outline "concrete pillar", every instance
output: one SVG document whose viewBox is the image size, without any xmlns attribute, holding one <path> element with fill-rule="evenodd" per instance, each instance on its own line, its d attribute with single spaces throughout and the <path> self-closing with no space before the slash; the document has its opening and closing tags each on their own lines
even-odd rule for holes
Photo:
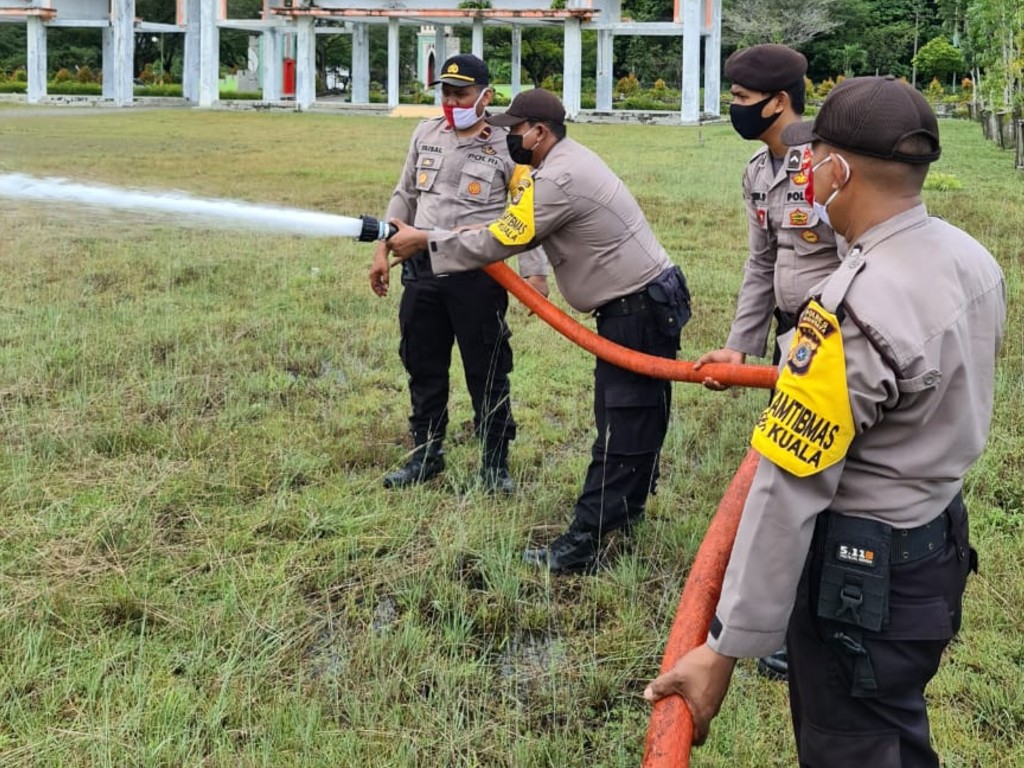
<svg viewBox="0 0 1024 768">
<path fill-rule="evenodd" d="M 111 0 L 110 27 L 103 29 L 103 96 L 112 99 L 117 106 L 132 105 L 134 98 L 133 90 L 134 80 L 134 32 L 135 0 Z"/>
<path fill-rule="evenodd" d="M 316 86 L 315 33 L 314 18 L 310 16 L 296 18 L 296 53 L 295 76 L 295 105 L 300 110 L 307 110 L 315 103 L 316 95 Z"/>
<path fill-rule="evenodd" d="M 262 35 L 261 73 L 262 77 L 262 97 L 264 101 L 279 101 L 282 97 L 283 78 L 281 48 L 281 35 L 277 29 L 273 28 L 264 31 Z"/>
<path fill-rule="evenodd" d="M 704 51 L 704 114 L 719 116 L 721 107 L 720 101 L 721 81 L 720 63 L 721 57 L 721 27 L 722 5 L 721 0 L 704 0 L 708 5 L 710 27 L 705 38 Z"/>
<path fill-rule="evenodd" d="M 511 90 L 513 97 L 519 93 L 521 89 L 521 64 L 522 42 L 522 26 L 514 25 L 511 30 Z"/>
<path fill-rule="evenodd" d="M 185 0 L 185 21 L 184 52 L 182 78 L 183 97 L 193 103 L 199 103 L 200 65 L 200 47 L 201 36 L 200 13 L 200 0 Z"/>
<path fill-rule="evenodd" d="M 398 18 L 388 18 L 388 64 L 387 91 L 388 107 L 392 109 L 398 106 L 400 98 L 400 22 Z"/>
<path fill-rule="evenodd" d="M 27 17 L 27 99 L 28 103 L 38 103 L 47 97 L 47 31 L 41 17 Z"/>
<path fill-rule="evenodd" d="M 351 104 L 369 104 L 369 84 L 370 80 L 369 63 L 369 26 L 365 23 L 354 23 L 353 28 L 352 47 L 351 86 Z"/>
<path fill-rule="evenodd" d="M 582 42 L 581 25 L 578 18 L 566 18 L 564 29 L 564 43 L 563 102 L 568 120 L 574 119 L 578 116 L 580 108 L 581 83 L 582 75 Z"/>
<path fill-rule="evenodd" d="M 598 30 L 597 37 L 596 108 L 602 111 L 612 111 L 614 72 L 613 66 L 614 58 L 614 49 L 613 45 L 614 37 L 612 30 Z"/>
<path fill-rule="evenodd" d="M 199 42 L 199 83 L 198 106 L 204 108 L 213 106 L 219 99 L 219 30 L 216 24 L 217 18 L 217 8 L 213 2 L 199 2 L 200 8 L 199 19 L 200 23 Z"/>
<path fill-rule="evenodd" d="M 478 18 L 473 20 L 472 29 L 472 42 L 471 53 L 481 59 L 484 59 L 484 25 L 482 19 Z"/>
<path fill-rule="evenodd" d="M 683 0 L 683 33 L 681 122 L 685 124 L 699 123 L 700 48 L 701 30 L 701 0 Z"/>
<path fill-rule="evenodd" d="M 431 78 L 429 82 L 435 81 L 440 73 L 442 65 L 448 57 L 447 50 L 447 40 L 446 29 L 442 24 L 435 27 L 435 69 L 431 74 Z M 435 105 L 441 105 L 441 86 L 435 87 Z"/>
</svg>

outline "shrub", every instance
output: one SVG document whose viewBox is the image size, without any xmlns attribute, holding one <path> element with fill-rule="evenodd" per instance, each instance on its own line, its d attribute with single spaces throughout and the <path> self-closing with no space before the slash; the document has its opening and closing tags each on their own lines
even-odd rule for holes
<svg viewBox="0 0 1024 768">
<path fill-rule="evenodd" d="M 92 69 L 88 65 L 84 65 L 79 67 L 76 73 L 75 79 L 80 83 L 91 83 L 95 82 L 95 77 Z"/>
<path fill-rule="evenodd" d="M 262 99 L 262 92 L 230 91 L 221 90 L 219 94 L 219 98 L 224 101 L 231 100 L 258 100 Z"/>
<path fill-rule="evenodd" d="M 823 99 L 827 97 L 836 84 L 831 78 L 828 78 L 820 83 L 817 89 L 817 94 L 819 98 Z"/>
<path fill-rule="evenodd" d="M 182 85 L 166 83 L 164 84 L 153 84 L 141 86 L 137 86 L 133 89 L 135 96 L 164 97 L 183 97 L 183 92 Z"/>
<path fill-rule="evenodd" d="M 941 101 L 945 93 L 945 89 L 936 77 L 933 78 L 925 92 L 926 98 L 931 102 L 937 102 Z"/>
<path fill-rule="evenodd" d="M 27 83 L 15 81 L 5 81 L 0 83 L 0 93 L 25 93 L 27 90 Z"/>
<path fill-rule="evenodd" d="M 633 95 L 639 92 L 640 88 L 640 84 L 635 74 L 631 72 L 627 77 L 620 78 L 616 86 L 616 91 L 620 98 L 625 98 Z"/>
<path fill-rule="evenodd" d="M 55 74 L 53 78 L 53 82 L 67 82 L 72 80 L 72 75 L 70 71 L 66 68 L 61 67 Z"/>
<path fill-rule="evenodd" d="M 48 94 L 57 95 L 102 95 L 102 84 L 91 82 L 67 81 L 65 82 L 52 82 L 48 83 L 47 90 Z"/>
<path fill-rule="evenodd" d="M 511 103 L 511 99 L 507 96 L 497 91 L 495 91 L 492 98 L 492 105 L 497 106 L 507 106 Z M 431 103 L 434 101 L 431 95 Z"/>
<path fill-rule="evenodd" d="M 660 99 L 656 98 L 648 93 L 642 93 L 624 99 L 619 106 L 623 109 L 636 110 L 643 110 L 666 111 L 667 105 Z"/>
</svg>

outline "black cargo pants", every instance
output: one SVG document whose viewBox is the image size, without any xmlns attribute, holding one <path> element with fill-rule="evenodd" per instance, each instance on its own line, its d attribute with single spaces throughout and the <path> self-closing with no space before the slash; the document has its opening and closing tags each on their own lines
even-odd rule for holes
<svg viewBox="0 0 1024 768">
<path fill-rule="evenodd" d="M 576 525 L 599 535 L 622 527 L 638 519 L 644 512 L 648 494 L 653 492 L 658 476 L 659 455 L 668 427 L 671 398 L 671 382 L 642 376 L 597 359 L 594 376 L 594 411 L 597 435 L 592 447 L 592 457 L 575 510 Z M 631 314 L 610 317 L 598 316 L 597 327 L 599 335 L 623 346 L 656 356 L 675 359 L 679 344 L 679 334 L 667 335 L 660 331 L 652 310 L 648 308 Z"/>
<path fill-rule="evenodd" d="M 937 670 L 943 651 L 960 626 L 961 603 L 969 569 L 976 564 L 976 556 L 969 546 L 967 512 L 959 496 L 949 507 L 950 527 L 945 546 L 923 558 L 903 565 L 893 562 L 890 573 L 889 622 L 878 632 L 863 631 L 861 643 L 870 656 L 878 689 L 871 696 L 852 696 L 854 657 L 828 638 L 836 626 L 816 616 L 823 553 L 819 525 L 797 592 L 796 601 L 788 629 L 790 701 L 800 767 L 809 768 L 939 768 L 939 759 L 931 747 L 924 689 Z"/>
<path fill-rule="evenodd" d="M 449 373 L 453 343 L 457 342 L 473 407 L 476 433 L 485 440 L 498 442 L 515 438 L 516 425 L 511 412 L 509 374 L 514 364 L 509 338 L 511 334 L 505 320 L 508 303 L 507 292 L 484 272 L 474 271 L 441 276 L 403 277 L 404 288 L 399 310 L 401 338 L 400 356 L 408 374 L 412 411 L 409 425 L 418 443 L 445 438 L 448 424 Z"/>
</svg>

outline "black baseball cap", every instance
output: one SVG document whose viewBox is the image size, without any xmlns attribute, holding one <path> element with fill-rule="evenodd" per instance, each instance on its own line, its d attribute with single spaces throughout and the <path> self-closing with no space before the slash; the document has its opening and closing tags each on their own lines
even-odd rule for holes
<svg viewBox="0 0 1024 768">
<path fill-rule="evenodd" d="M 785 45 L 771 44 L 761 44 L 738 50 L 729 56 L 725 64 L 724 75 L 734 84 L 764 93 L 790 89 L 794 85 L 803 83 L 803 78 L 807 69 L 807 62 L 804 55 Z"/>
<path fill-rule="evenodd" d="M 433 81 L 428 85 L 446 84 L 457 87 L 463 87 L 471 85 L 480 85 L 485 86 L 489 85 L 489 72 L 486 63 L 475 55 L 467 54 L 459 54 L 448 58 L 442 66 L 437 79 Z"/>
<path fill-rule="evenodd" d="M 548 91 L 538 88 L 518 93 L 504 113 L 487 117 L 486 122 L 493 125 L 508 127 L 524 122 L 540 122 L 560 124 L 564 124 L 565 114 L 564 106 L 557 96 Z"/>
<path fill-rule="evenodd" d="M 928 164 L 938 160 L 941 154 L 937 118 L 924 96 L 911 86 L 890 75 L 850 78 L 837 85 L 825 99 L 814 121 L 794 123 L 784 129 L 780 139 L 790 146 L 819 141 L 861 155 L 912 164 Z M 899 151 L 901 142 L 915 136 L 927 138 L 932 151 L 915 154 Z"/>
</svg>

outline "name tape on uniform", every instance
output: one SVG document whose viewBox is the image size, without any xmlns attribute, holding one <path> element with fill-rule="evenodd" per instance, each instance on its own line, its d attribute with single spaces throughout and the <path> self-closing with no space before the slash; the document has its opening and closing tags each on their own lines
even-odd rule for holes
<svg viewBox="0 0 1024 768">
<path fill-rule="evenodd" d="M 854 427 L 847 386 L 843 342 L 838 319 L 813 299 L 801 315 L 784 367 L 778 379 L 774 396 L 756 423 L 751 440 L 751 446 L 767 459 L 789 473 L 801 477 L 812 475 L 836 463 L 844 457 L 854 436 Z"/>
</svg>

